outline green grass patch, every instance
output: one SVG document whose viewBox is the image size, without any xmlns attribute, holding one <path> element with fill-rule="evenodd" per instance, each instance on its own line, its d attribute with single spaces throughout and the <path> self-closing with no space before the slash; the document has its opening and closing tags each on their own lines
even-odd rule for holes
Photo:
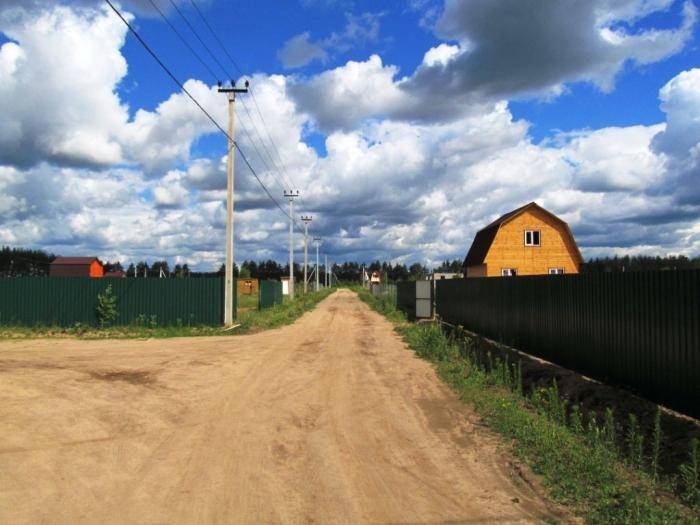
<svg viewBox="0 0 700 525">
<path fill-rule="evenodd" d="M 234 323 L 240 326 L 230 330 L 225 330 L 220 326 L 159 326 L 157 320 L 144 315 L 135 325 L 99 328 L 77 323 L 73 327 L 39 326 L 0 326 L 0 340 L 54 337 L 62 337 L 88 339 L 98 339 L 113 338 L 118 339 L 141 338 L 157 338 L 235 335 L 250 333 L 281 326 L 293 322 L 306 312 L 314 308 L 316 304 L 336 290 L 332 288 L 300 295 L 292 302 L 285 296 L 283 304 L 262 310 L 257 310 L 257 296 L 253 296 L 255 300 L 255 306 L 249 309 L 241 308 Z"/>
<path fill-rule="evenodd" d="M 639 460 L 639 436 L 630 435 L 623 447 L 615 443 L 613 412 L 603 421 L 585 421 L 576 407 L 568 407 L 566 401 L 560 398 L 555 382 L 549 389 L 541 389 L 526 398 L 522 392 L 522 383 L 518 364 L 496 360 L 490 355 L 477 355 L 476 345 L 463 333 L 448 337 L 437 324 L 409 324 L 387 300 L 375 298 L 364 289 L 356 289 L 361 299 L 396 323 L 396 329 L 416 354 L 434 364 L 440 377 L 456 391 L 462 400 L 472 405 L 486 424 L 500 434 L 511 447 L 514 454 L 540 475 L 552 499 L 566 505 L 591 524 L 677 524 L 700 523 L 697 489 L 697 449 L 694 457 L 692 452 L 679 477 L 659 481 L 657 474 L 634 467 Z M 674 491 L 674 483 L 686 483 L 688 488 Z M 678 497 L 679 492 L 688 495 Z"/>
<path fill-rule="evenodd" d="M 237 308 L 240 310 L 257 309 L 259 302 L 258 293 L 249 295 L 243 294 L 239 294 L 237 297 Z"/>
</svg>

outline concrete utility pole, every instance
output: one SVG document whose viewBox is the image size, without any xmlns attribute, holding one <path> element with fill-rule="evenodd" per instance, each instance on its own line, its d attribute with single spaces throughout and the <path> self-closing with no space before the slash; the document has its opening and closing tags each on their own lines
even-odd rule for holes
<svg viewBox="0 0 700 525">
<path fill-rule="evenodd" d="M 284 190 L 284 197 L 289 199 L 290 206 L 289 213 L 290 222 L 289 227 L 289 296 L 291 300 L 294 300 L 294 286 L 293 257 L 293 226 L 294 222 L 293 203 L 293 199 L 299 196 L 299 190 L 294 191 L 292 190 L 288 191 Z"/>
<path fill-rule="evenodd" d="M 319 291 L 320 286 L 319 283 L 319 247 L 321 239 L 320 237 L 314 237 L 313 239 L 316 245 L 316 291 Z"/>
<path fill-rule="evenodd" d="M 225 279 L 224 302 L 224 326 L 231 326 L 233 322 L 233 293 L 236 293 L 233 281 L 234 247 L 233 213 L 234 209 L 234 163 L 235 143 L 234 139 L 235 125 L 235 98 L 237 93 L 248 93 L 249 82 L 245 81 L 245 88 L 235 88 L 235 81 L 231 80 L 230 87 L 222 87 L 218 81 L 218 92 L 227 94 L 229 119 L 228 127 L 227 162 L 227 207 L 225 253 Z"/>
<path fill-rule="evenodd" d="M 308 293 L 307 292 L 307 278 L 308 256 L 307 252 L 308 238 L 308 223 L 312 220 L 312 216 L 301 216 L 301 220 L 303 221 L 304 225 L 304 294 Z"/>
</svg>

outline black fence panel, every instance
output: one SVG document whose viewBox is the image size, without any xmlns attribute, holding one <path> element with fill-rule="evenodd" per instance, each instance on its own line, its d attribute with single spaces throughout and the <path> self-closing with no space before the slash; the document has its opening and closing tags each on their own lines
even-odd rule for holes
<svg viewBox="0 0 700 525">
<path fill-rule="evenodd" d="M 396 285 L 396 305 L 397 309 L 405 313 L 408 319 L 415 320 L 416 314 L 416 291 L 415 282 L 398 282 Z"/>
<path fill-rule="evenodd" d="M 644 397 L 700 418 L 700 270 L 665 271 L 545 276 L 526 276 L 514 278 L 475 278 L 438 281 L 436 295 L 437 314 L 444 320 L 583 374 L 636 391 Z"/>
</svg>

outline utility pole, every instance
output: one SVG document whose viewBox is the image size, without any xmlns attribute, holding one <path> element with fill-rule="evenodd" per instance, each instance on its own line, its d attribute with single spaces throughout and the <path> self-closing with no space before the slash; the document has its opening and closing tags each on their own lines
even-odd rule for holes
<svg viewBox="0 0 700 525">
<path fill-rule="evenodd" d="M 316 291 L 319 291 L 319 247 L 321 239 L 320 237 L 314 237 L 313 239 L 316 245 Z"/>
<path fill-rule="evenodd" d="M 328 259 L 327 254 L 323 257 L 325 257 L 324 270 L 325 268 L 324 277 L 324 286 L 327 287 L 328 287 Z"/>
<path fill-rule="evenodd" d="M 301 220 L 303 221 L 304 225 L 304 294 L 308 293 L 307 292 L 307 278 L 308 256 L 307 252 L 308 238 L 308 223 L 312 220 L 312 216 L 301 216 Z"/>
<path fill-rule="evenodd" d="M 225 261 L 224 319 L 224 325 L 230 327 L 233 323 L 233 293 L 236 293 L 233 284 L 234 242 L 233 218 L 234 204 L 234 163 L 235 143 L 234 139 L 235 125 L 235 99 L 237 93 L 247 93 L 249 84 L 246 79 L 244 88 L 235 88 L 235 81 L 231 80 L 230 87 L 222 87 L 221 82 L 218 82 L 218 93 L 227 93 L 229 120 L 228 124 L 227 165 L 227 196 L 226 207 L 227 211 L 226 222 Z"/>
<path fill-rule="evenodd" d="M 299 196 L 299 190 L 294 191 L 292 190 L 288 191 L 284 190 L 284 197 L 289 199 L 289 216 L 290 220 L 289 229 L 289 296 L 291 300 L 294 300 L 294 283 L 293 260 L 293 228 L 294 222 L 293 203 L 293 199 Z"/>
</svg>

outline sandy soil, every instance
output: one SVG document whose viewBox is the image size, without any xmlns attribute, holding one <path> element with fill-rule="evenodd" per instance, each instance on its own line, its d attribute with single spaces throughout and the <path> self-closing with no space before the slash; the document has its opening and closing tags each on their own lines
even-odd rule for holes
<svg viewBox="0 0 700 525">
<path fill-rule="evenodd" d="M 248 336 L 235 337 L 110 341 L 43 340 L 0 342 L 0 523 L 381 523 L 385 524 L 520 523 L 565 520 L 541 495 L 536 483 L 499 448 L 498 442 L 438 378 L 429 364 L 415 357 L 392 331 L 391 325 L 348 291 L 338 291 L 292 326 Z"/>
</svg>

